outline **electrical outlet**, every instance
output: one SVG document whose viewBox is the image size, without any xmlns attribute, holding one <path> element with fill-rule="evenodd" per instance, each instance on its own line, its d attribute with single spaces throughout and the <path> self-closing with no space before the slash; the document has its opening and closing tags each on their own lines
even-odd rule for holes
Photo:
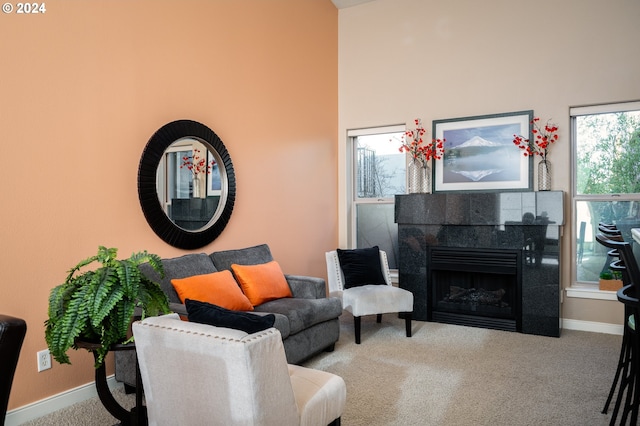
<svg viewBox="0 0 640 426">
<path fill-rule="evenodd" d="M 45 349 L 38 352 L 37 353 L 37 360 L 38 372 L 40 372 L 51 368 L 51 358 L 50 354 L 49 349 Z"/>
</svg>

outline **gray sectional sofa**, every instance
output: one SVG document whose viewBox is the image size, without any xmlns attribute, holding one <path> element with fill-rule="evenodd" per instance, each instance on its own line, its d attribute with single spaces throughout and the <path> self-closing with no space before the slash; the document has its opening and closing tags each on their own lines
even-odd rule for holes
<svg viewBox="0 0 640 426">
<path fill-rule="evenodd" d="M 312 277 L 290 275 L 284 274 L 294 297 L 273 300 L 254 307 L 253 313 L 257 315 L 274 314 L 275 318 L 274 326 L 281 334 L 288 363 L 297 364 L 324 350 L 331 351 L 339 337 L 339 325 L 338 318 L 342 312 L 341 301 L 337 298 L 327 297 L 326 288 L 324 279 Z M 250 265 L 262 264 L 274 260 L 267 244 L 257 246 L 240 249 L 215 252 L 208 255 L 204 253 L 190 254 L 174 258 L 162 259 L 166 277 L 160 278 L 149 265 L 141 265 L 142 272 L 150 278 L 159 283 L 169 299 L 172 311 L 187 317 L 186 307 L 181 302 L 171 283 L 171 279 L 182 278 L 225 270 L 231 270 L 231 264 Z M 135 386 L 135 351 L 115 351 L 115 379 L 130 386 Z"/>
</svg>

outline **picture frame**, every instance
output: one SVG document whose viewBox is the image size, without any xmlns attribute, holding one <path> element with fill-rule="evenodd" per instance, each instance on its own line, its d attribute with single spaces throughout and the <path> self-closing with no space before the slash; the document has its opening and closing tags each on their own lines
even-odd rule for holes
<svg viewBox="0 0 640 426">
<path fill-rule="evenodd" d="M 444 139 L 444 154 L 441 160 L 432 160 L 433 192 L 463 191 L 467 192 L 480 191 L 533 191 L 533 157 L 523 155 L 523 151 L 513 143 L 514 135 L 522 135 L 532 139 L 531 124 L 533 117 L 533 110 L 448 119 L 434 120 L 432 124 L 432 134 L 434 139 Z"/>
</svg>

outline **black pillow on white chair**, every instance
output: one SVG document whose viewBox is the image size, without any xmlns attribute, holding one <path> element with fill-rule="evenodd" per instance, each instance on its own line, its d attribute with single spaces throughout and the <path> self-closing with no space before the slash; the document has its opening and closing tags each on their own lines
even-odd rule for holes
<svg viewBox="0 0 640 426">
<path fill-rule="evenodd" d="M 360 286 L 374 284 L 386 285 L 387 283 L 384 277 L 380 260 L 380 254 L 378 245 L 370 248 L 352 249 L 348 250 L 338 249 L 336 250 L 345 281 L 344 286 L 345 289 Z"/>
</svg>

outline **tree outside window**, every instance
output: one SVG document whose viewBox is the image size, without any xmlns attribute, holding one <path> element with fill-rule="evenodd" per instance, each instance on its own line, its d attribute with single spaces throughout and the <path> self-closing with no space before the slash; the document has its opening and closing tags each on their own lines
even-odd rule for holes
<svg viewBox="0 0 640 426">
<path fill-rule="evenodd" d="M 601 273 L 608 271 L 611 260 L 606 254 L 607 250 L 595 241 L 598 223 L 615 224 L 623 233 L 623 238 L 632 242 L 631 228 L 640 227 L 640 103 L 634 103 L 572 109 L 575 171 L 574 176 L 575 189 L 574 193 L 576 249 L 576 281 L 580 283 L 596 283 Z"/>
</svg>

